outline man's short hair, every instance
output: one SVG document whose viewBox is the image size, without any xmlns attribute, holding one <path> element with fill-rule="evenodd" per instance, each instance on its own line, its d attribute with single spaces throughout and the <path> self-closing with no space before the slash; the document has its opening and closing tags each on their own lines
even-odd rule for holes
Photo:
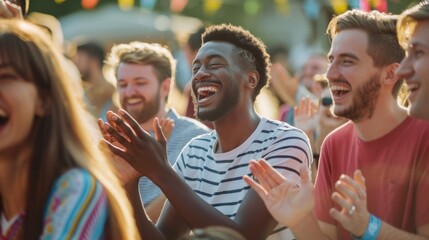
<svg viewBox="0 0 429 240">
<path fill-rule="evenodd" d="M 406 10 L 399 16 L 397 26 L 397 33 L 400 45 L 405 49 L 409 39 L 419 21 L 429 20 L 429 1 L 422 1 L 422 2 L 409 9 Z"/>
<path fill-rule="evenodd" d="M 171 81 L 174 81 L 176 65 L 176 62 L 173 57 L 171 53 L 167 48 L 155 43 L 150 44 L 142 42 L 135 41 L 128 44 L 121 44 L 113 46 L 110 54 L 108 55 L 106 63 L 113 68 L 116 76 L 119 63 L 135 64 L 148 65 L 152 65 L 154 69 L 160 83 L 164 81 L 167 78 L 171 78 Z"/>
<path fill-rule="evenodd" d="M 401 62 L 405 55 L 404 51 L 399 44 L 396 33 L 396 25 L 398 16 L 389 14 L 381 13 L 377 11 L 365 12 L 361 10 L 351 10 L 333 18 L 330 22 L 327 29 L 328 36 L 332 39 L 340 32 L 343 30 L 356 29 L 362 30 L 366 32 L 368 36 L 368 43 L 367 54 L 373 59 L 375 67 L 380 67 Z M 395 85 L 392 91 L 392 95 L 396 97 L 402 85 L 403 81 L 401 78 Z"/>
<path fill-rule="evenodd" d="M 221 25 L 214 25 L 207 28 L 202 37 L 203 44 L 212 41 L 219 41 L 231 43 L 243 51 L 240 54 L 248 65 L 259 73 L 259 81 L 252 95 L 252 99 L 255 100 L 261 89 L 263 87 L 268 84 L 270 77 L 270 69 L 271 65 L 267 51 L 264 43 L 249 32 L 240 27 L 227 24 L 223 24 Z"/>
</svg>

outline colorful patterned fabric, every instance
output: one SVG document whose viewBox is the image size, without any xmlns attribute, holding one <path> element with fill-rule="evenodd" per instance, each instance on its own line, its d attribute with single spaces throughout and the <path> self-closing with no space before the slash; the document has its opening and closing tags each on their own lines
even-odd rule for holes
<svg viewBox="0 0 429 240">
<path fill-rule="evenodd" d="M 54 184 L 45 213 L 43 231 L 41 239 L 97 239 L 104 238 L 105 229 L 108 212 L 108 204 L 105 192 L 101 184 L 85 170 L 76 168 L 68 171 L 61 176 Z"/>
</svg>

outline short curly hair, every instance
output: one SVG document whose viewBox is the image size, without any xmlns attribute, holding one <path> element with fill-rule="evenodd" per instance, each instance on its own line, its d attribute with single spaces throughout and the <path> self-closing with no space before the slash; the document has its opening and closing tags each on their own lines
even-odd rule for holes
<svg viewBox="0 0 429 240">
<path fill-rule="evenodd" d="M 207 28 L 206 29 L 202 36 L 203 44 L 212 41 L 221 41 L 230 43 L 243 50 L 240 54 L 250 66 L 252 66 L 260 75 L 259 81 L 252 95 L 252 100 L 254 101 L 263 87 L 269 84 L 270 77 L 270 69 L 271 65 L 269 55 L 266 50 L 266 46 L 263 42 L 248 31 L 239 26 L 235 26 L 228 24 L 222 24 L 220 25 L 214 25 Z"/>
</svg>

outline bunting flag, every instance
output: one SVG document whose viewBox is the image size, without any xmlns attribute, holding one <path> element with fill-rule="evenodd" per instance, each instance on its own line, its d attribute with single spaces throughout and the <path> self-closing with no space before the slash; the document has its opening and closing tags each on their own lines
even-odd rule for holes
<svg viewBox="0 0 429 240">
<path fill-rule="evenodd" d="M 277 13 L 278 12 L 282 14 L 287 14 L 289 11 L 289 4 L 288 0 L 275 0 L 276 6 Z"/>
<path fill-rule="evenodd" d="M 140 0 L 140 5 L 142 8 L 146 8 L 147 9 L 152 10 L 154 9 L 157 2 L 157 0 Z"/>
<path fill-rule="evenodd" d="M 171 0 L 170 4 L 170 8 L 171 12 L 178 13 L 182 12 L 183 10 L 186 6 L 188 2 L 188 0 Z"/>
<path fill-rule="evenodd" d="M 118 0 L 118 4 L 120 9 L 124 10 L 128 10 L 134 7 L 134 0 Z"/>
<path fill-rule="evenodd" d="M 336 14 L 340 14 L 343 13 L 348 10 L 348 5 L 347 0 L 332 0 L 332 3 L 333 9 Z"/>
<path fill-rule="evenodd" d="M 246 0 L 244 3 L 244 10 L 247 14 L 254 15 L 258 13 L 260 8 L 260 5 L 258 1 L 256 0 Z"/>
<path fill-rule="evenodd" d="M 387 0 L 371 0 L 373 8 L 381 12 L 387 12 Z"/>
<path fill-rule="evenodd" d="M 215 14 L 220 8 L 222 6 L 223 2 L 223 0 L 204 0 L 203 8 L 205 13 L 211 15 Z"/>
<path fill-rule="evenodd" d="M 348 3 L 350 8 L 353 9 L 360 9 L 360 0 L 349 0 Z"/>
<path fill-rule="evenodd" d="M 98 4 L 98 0 L 82 0 L 82 2 L 81 3 L 83 8 L 88 10 L 92 9 Z"/>
<path fill-rule="evenodd" d="M 320 5 L 318 0 L 305 0 L 304 5 L 304 11 L 306 15 L 309 19 L 313 19 L 313 20 L 318 18 L 320 13 Z"/>
<path fill-rule="evenodd" d="M 364 11 L 368 11 L 367 12 L 371 10 L 370 5 L 368 0 L 360 0 L 360 9 Z"/>
</svg>

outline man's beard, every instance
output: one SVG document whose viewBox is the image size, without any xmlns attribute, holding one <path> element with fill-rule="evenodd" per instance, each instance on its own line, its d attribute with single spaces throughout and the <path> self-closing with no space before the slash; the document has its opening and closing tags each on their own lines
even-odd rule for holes
<svg viewBox="0 0 429 240">
<path fill-rule="evenodd" d="M 143 108 L 137 111 L 135 110 L 130 111 L 126 108 L 124 109 L 128 112 L 129 112 L 132 117 L 140 124 L 147 122 L 148 120 L 152 118 L 158 113 L 160 106 L 160 92 L 158 91 L 156 96 L 150 101 L 145 101 L 144 104 Z M 126 104 L 122 104 L 122 106 L 126 106 Z"/>
<path fill-rule="evenodd" d="M 372 77 L 363 83 L 361 86 L 357 87 L 352 97 L 352 104 L 349 108 L 345 109 L 340 112 L 335 112 L 335 116 L 344 117 L 354 122 L 357 122 L 365 118 L 371 118 L 374 112 L 378 97 L 379 97 L 381 85 L 379 79 L 381 75 L 377 74 Z"/>
<path fill-rule="evenodd" d="M 204 121 L 208 121 L 212 122 L 218 120 L 224 116 L 237 104 L 239 97 L 238 91 L 240 91 L 236 88 L 224 93 L 226 94 L 219 97 L 223 98 L 217 103 L 217 105 L 213 108 L 207 109 L 207 107 L 204 109 L 200 109 L 198 106 L 197 100 L 194 94 L 192 94 L 192 98 L 194 103 L 194 108 L 197 119 Z"/>
</svg>

